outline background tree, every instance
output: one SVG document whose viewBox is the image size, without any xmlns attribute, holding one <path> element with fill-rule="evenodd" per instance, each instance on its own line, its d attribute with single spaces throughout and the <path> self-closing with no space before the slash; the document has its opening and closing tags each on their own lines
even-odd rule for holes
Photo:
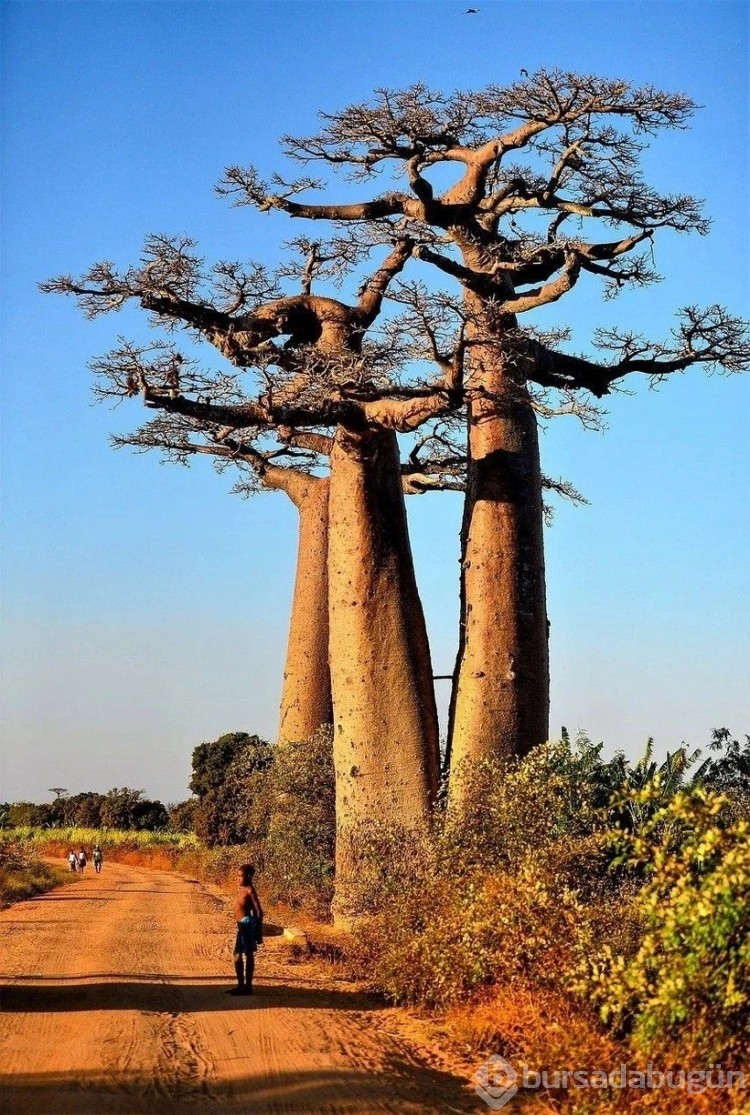
<svg viewBox="0 0 750 1115">
<path fill-rule="evenodd" d="M 270 754 L 268 743 L 256 735 L 251 735 L 246 732 L 223 733 L 216 741 L 202 743 L 195 747 L 192 753 L 192 774 L 189 785 L 190 791 L 202 800 L 208 793 L 220 789 L 225 780 L 230 766 L 240 753 L 249 750 L 257 757 L 256 762 L 258 766 L 268 765 Z"/>
<path fill-rule="evenodd" d="M 267 807 L 262 790 L 265 774 L 273 761 L 274 750 L 265 740 L 245 732 L 226 733 L 215 741 L 198 745 L 193 752 L 190 788 L 197 798 L 192 820 L 195 833 L 209 846 L 245 843 L 263 836 L 267 828 Z"/>
<path fill-rule="evenodd" d="M 646 375 L 653 382 L 696 363 L 732 371 L 748 366 L 746 325 L 717 306 L 684 308 L 668 340 L 652 342 L 626 329 L 599 330 L 593 340 L 606 356 L 602 363 L 563 351 L 564 331 L 544 336 L 517 324 L 520 315 L 557 301 L 586 275 L 601 280 L 606 298 L 628 285 L 647 285 L 658 278 L 651 263 L 652 240 L 659 229 L 705 233 L 709 227 L 696 199 L 683 194 L 660 195 L 644 178 L 639 160 L 647 138 L 662 129 L 685 127 L 694 107 L 688 97 L 610 79 L 543 69 L 511 85 L 445 96 L 420 84 L 403 91 L 379 90 L 372 101 L 324 114 L 321 130 L 310 137 L 284 137 L 285 152 L 295 161 L 345 169 L 359 182 L 395 163 L 404 186 L 369 199 L 319 204 L 297 199 L 319 183 L 306 176 L 291 183 L 278 177 L 268 186 L 254 168 L 229 167 L 219 190 L 240 203 L 351 227 L 350 250 L 366 251 L 390 226 L 406 230 L 417 242 L 414 254 L 460 285 L 466 317 L 469 472 L 463 527 L 460 643 L 451 711 L 450 740 L 455 764 L 494 753 L 523 753 L 547 737 L 549 690 L 540 467 L 536 413 L 574 412 L 590 423 L 593 415 L 589 400 L 603 397 L 628 374 Z M 614 236 L 602 239 L 595 228 L 614 228 Z"/>
<path fill-rule="evenodd" d="M 39 807 L 35 803 L 29 802 L 15 802 L 7 804 L 7 823 L 8 827 L 21 827 L 34 826 L 37 822 L 37 811 Z"/>
<path fill-rule="evenodd" d="M 142 830 L 153 831 L 166 827 L 169 819 L 165 806 L 160 801 L 144 798 L 144 791 L 124 787 L 114 788 L 107 793 L 101 805 L 100 822 L 103 827 L 125 830 Z"/>
<path fill-rule="evenodd" d="M 105 795 L 89 791 L 70 796 L 52 804 L 57 815 L 61 815 L 61 820 L 56 823 L 89 828 L 99 828 L 102 823 L 102 809 L 105 802 Z"/>
<path fill-rule="evenodd" d="M 695 778 L 709 790 L 724 795 L 729 799 L 732 815 L 750 820 L 750 735 L 744 735 L 744 743 L 733 736 L 730 730 L 725 727 L 714 730 L 708 746 L 710 753 Z"/>
<path fill-rule="evenodd" d="M 169 803 L 167 807 L 169 816 L 169 827 L 172 831 L 180 833 L 193 833 L 195 829 L 195 816 L 198 803 L 197 798 L 192 797 L 179 802 Z"/>
</svg>

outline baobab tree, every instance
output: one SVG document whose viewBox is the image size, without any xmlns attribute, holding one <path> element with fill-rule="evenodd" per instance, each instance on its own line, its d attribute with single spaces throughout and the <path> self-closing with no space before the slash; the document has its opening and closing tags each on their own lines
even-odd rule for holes
<svg viewBox="0 0 750 1115">
<path fill-rule="evenodd" d="M 566 333 L 542 334 L 519 324 L 520 316 L 559 300 L 584 279 L 602 282 L 607 297 L 627 286 L 646 286 L 658 279 L 650 259 L 659 230 L 705 233 L 709 227 L 698 200 L 685 194 L 661 194 L 644 179 L 640 157 L 648 139 L 663 129 L 685 128 L 695 107 L 688 97 L 622 81 L 541 69 L 509 85 L 446 95 L 420 84 L 403 91 L 378 90 L 372 100 L 323 114 L 320 131 L 305 137 L 284 137 L 284 152 L 295 162 L 346 170 L 356 182 L 366 182 L 385 168 L 402 177 L 399 187 L 363 200 L 310 201 L 300 198 L 322 185 L 311 177 L 265 182 L 255 168 L 229 167 L 218 190 L 239 204 L 283 211 L 293 219 L 334 222 L 339 242 L 362 254 L 395 228 L 414 239 L 413 255 L 456 284 L 463 301 L 467 345 L 468 481 L 462 532 L 460 637 L 451 709 L 450 740 L 454 765 L 490 754 L 521 755 L 548 737 L 549 671 L 537 410 L 590 412 L 589 401 L 602 398 L 628 375 L 644 375 L 655 381 L 695 364 L 732 371 L 748 366 L 747 325 L 718 306 L 683 308 L 667 340 L 651 341 L 625 328 L 598 330 L 592 339 L 604 359 L 576 357 L 562 348 Z M 460 802 L 460 781 L 453 780 L 453 798 Z"/>
<path fill-rule="evenodd" d="M 463 351 L 461 337 L 453 351 L 443 356 L 425 310 L 430 353 L 440 366 L 439 380 L 402 382 L 390 375 L 397 352 L 394 343 L 363 345 L 365 333 L 378 315 L 386 288 L 411 254 L 412 243 L 398 240 L 375 273 L 364 283 L 353 306 L 311 293 L 308 270 L 304 271 L 302 295 L 281 296 L 269 286 L 268 274 L 257 268 L 252 276 L 237 265 L 221 265 L 221 292 L 233 283 L 231 308 L 217 307 L 216 297 L 202 292 L 208 276 L 186 240 L 150 239 L 140 266 L 118 275 L 109 263 L 96 265 L 78 281 L 66 275 L 44 284 L 44 290 L 73 294 L 92 317 L 135 299 L 164 326 L 183 326 L 212 342 L 236 369 L 251 369 L 264 390 L 249 398 L 236 370 L 207 374 L 168 342 L 138 347 L 125 343 L 94 363 L 99 397 L 141 396 L 146 405 L 167 416 L 127 441 L 145 447 L 158 445 L 176 454 L 205 450 L 220 458 L 248 460 L 263 485 L 284 489 L 302 510 L 306 501 L 316 498 L 315 543 L 319 552 L 323 485 L 327 485 L 327 598 L 339 837 L 336 857 L 340 876 L 347 874 L 349 837 L 359 821 L 377 818 L 408 827 L 425 823 L 437 794 L 439 773 L 438 729 L 429 648 L 408 539 L 397 431 L 411 431 L 460 405 Z M 330 479 L 300 474 L 299 467 L 280 467 L 277 458 L 321 452 L 330 460 Z M 208 442 L 196 447 L 175 435 L 175 420 L 208 435 Z M 299 648 L 289 645 L 285 691 L 288 712 L 291 680 L 304 690 L 303 678 L 290 678 Z M 431 481 L 412 466 L 409 480 L 413 488 L 430 487 Z M 309 587 L 305 572 L 306 551 L 301 544 L 297 584 Z M 262 441 L 274 432 L 284 445 L 270 452 Z M 308 644 L 313 650 L 321 641 L 307 625 Z"/>
</svg>

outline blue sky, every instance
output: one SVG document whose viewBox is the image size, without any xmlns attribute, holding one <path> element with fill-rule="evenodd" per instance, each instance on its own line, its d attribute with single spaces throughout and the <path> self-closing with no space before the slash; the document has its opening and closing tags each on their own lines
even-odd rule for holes
<svg viewBox="0 0 750 1115">
<path fill-rule="evenodd" d="M 665 282 L 603 305 L 593 281 L 557 305 L 544 320 L 571 323 L 576 347 L 583 350 L 593 326 L 621 321 L 662 336 L 680 304 L 722 301 L 739 314 L 748 306 L 747 6 L 741 3 L 479 0 L 480 14 L 465 17 L 466 3 L 398 2 L 33 2 L 3 3 L 2 520 L 3 757 L 0 799 L 45 799 L 47 786 L 103 790 L 126 783 L 171 801 L 185 796 L 192 747 L 227 730 L 274 733 L 294 564 L 295 522 L 283 496 L 265 495 L 246 502 L 227 494 L 229 480 L 202 466 L 186 470 L 108 447 L 109 432 L 134 428 L 142 418 L 138 403 L 113 411 L 91 405 L 86 361 L 112 346 L 117 334 L 144 335 L 137 311 L 87 324 L 70 301 L 38 294 L 38 280 L 106 258 L 128 264 L 149 231 L 191 233 L 209 258 L 275 258 L 279 241 L 294 232 L 283 217 L 232 209 L 211 192 L 225 164 L 253 162 L 267 172 L 281 165 L 276 137 L 314 128 L 315 112 L 367 97 L 375 85 L 403 86 L 419 80 L 447 89 L 505 82 L 541 65 L 612 75 L 685 91 L 703 106 L 690 130 L 663 136 L 648 155 L 649 174 L 658 188 L 703 196 L 715 226 L 707 239 L 666 234 L 656 242 L 656 262 Z M 749 729 L 748 381 L 694 372 L 613 401 L 607 434 L 586 433 L 566 418 L 549 424 L 542 437 L 545 470 L 571 479 L 592 503 L 586 508 L 560 507 L 547 537 L 553 688 L 552 725 L 579 728 L 635 756 L 650 733 L 663 751 L 685 739 L 699 745 L 714 726 Z M 414 548 L 438 673 L 450 671 L 455 653 L 459 500 L 427 495 L 409 502 Z"/>
</svg>

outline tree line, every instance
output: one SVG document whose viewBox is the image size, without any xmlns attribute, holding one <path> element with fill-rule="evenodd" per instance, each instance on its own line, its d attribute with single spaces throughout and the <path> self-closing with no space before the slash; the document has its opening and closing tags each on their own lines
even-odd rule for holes
<svg viewBox="0 0 750 1115">
<path fill-rule="evenodd" d="M 58 786 L 54 802 L 38 804 L 31 802 L 0 803 L 0 831 L 21 828 L 48 830 L 77 828 L 98 830 L 106 847 L 106 829 L 130 832 L 144 831 L 169 834 L 194 834 L 205 848 L 221 853 L 222 848 L 243 847 L 243 858 L 253 860 L 262 871 L 268 893 L 287 902 L 303 902 L 322 913 L 328 909 L 333 893 L 335 826 L 335 783 L 330 729 L 321 729 L 307 741 L 289 742 L 282 749 L 244 731 L 225 733 L 213 741 L 204 741 L 193 748 L 189 798 L 168 805 L 145 797 L 144 791 L 119 787 L 105 794 L 88 791 L 71 794 Z"/>
<path fill-rule="evenodd" d="M 600 401 L 627 382 L 659 382 L 694 365 L 730 372 L 748 368 L 748 325 L 719 305 L 683 307 L 664 338 L 649 339 L 626 325 L 597 329 L 587 356 L 570 351 L 568 330 L 527 324 L 527 315 L 555 303 L 582 283 L 597 284 L 604 299 L 657 281 L 653 250 L 663 231 L 705 234 L 710 226 L 698 200 L 684 193 L 660 193 L 645 178 L 641 155 L 659 131 L 686 128 L 695 106 L 687 96 L 613 79 L 542 69 L 510 84 L 448 95 L 419 84 L 326 114 L 316 134 L 283 138 L 284 153 L 302 171 L 264 179 L 255 167 L 228 167 L 217 193 L 261 213 L 284 214 L 307 231 L 291 241 L 281 266 L 223 260 L 208 266 L 188 236 L 148 236 L 138 262 L 123 269 L 101 260 L 79 278 L 65 274 L 42 284 L 42 290 L 73 295 L 91 319 L 137 303 L 158 333 L 148 345 L 124 341 L 92 363 L 98 400 L 139 399 L 157 415 L 114 445 L 156 450 L 183 464 L 199 453 L 239 472 L 238 491 L 284 491 L 299 512 L 299 552 L 278 732 L 279 745 L 311 738 L 323 724 L 332 724 L 336 779 L 337 875 L 342 894 L 357 871 L 356 832 L 373 819 L 413 831 L 426 825 L 445 782 L 451 809 L 471 807 L 468 770 L 483 759 L 520 758 L 549 737 L 549 663 L 543 532 L 547 491 L 581 500 L 569 482 L 545 476 L 539 457 L 538 421 L 571 414 L 588 428 L 601 425 Z M 445 754 L 440 753 L 430 649 L 410 547 L 404 497 L 449 489 L 464 492 L 459 584 L 460 621 Z M 368 187 L 386 170 L 397 177 L 382 193 Z M 220 353 L 220 365 L 203 363 L 201 341 Z M 349 184 L 308 174 L 341 170 Z M 343 191 L 331 200 L 308 200 L 321 190 Z"/>
<path fill-rule="evenodd" d="M 87 790 L 76 794 L 59 793 L 53 802 L 37 804 L 29 801 L 0 804 L 0 818 L 4 827 L 66 828 L 75 827 L 96 829 L 109 828 L 121 830 L 156 831 L 167 828 L 170 823 L 170 811 L 161 801 L 147 798 L 143 789 L 115 788 L 104 794 Z"/>
</svg>

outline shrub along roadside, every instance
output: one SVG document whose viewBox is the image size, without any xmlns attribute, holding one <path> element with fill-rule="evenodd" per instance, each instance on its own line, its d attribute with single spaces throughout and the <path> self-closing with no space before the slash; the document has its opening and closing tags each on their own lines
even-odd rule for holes
<svg viewBox="0 0 750 1115">
<path fill-rule="evenodd" d="M 613 844 L 620 853 L 619 862 L 646 875 L 636 900 L 643 927 L 636 948 L 624 956 L 605 942 L 596 953 L 585 958 L 580 990 L 593 996 L 605 1021 L 630 1033 L 634 1044 L 642 1050 L 682 1048 L 706 1062 L 741 1064 L 750 1049 L 747 1021 L 750 1017 L 750 823 L 732 819 L 726 798 L 695 788 L 666 799 L 638 831 L 613 834 Z M 653 801 L 660 788 L 652 786 L 631 796 L 637 802 Z"/>
<path fill-rule="evenodd" d="M 445 1011 L 464 1043 L 485 1054 L 497 1053 L 535 1070 L 616 1069 L 624 1062 L 644 1071 L 649 1060 L 667 1067 L 706 1072 L 714 1063 L 726 1071 L 747 1068 L 746 1020 L 750 1004 L 750 832 L 738 794 L 728 800 L 706 789 L 705 765 L 690 782 L 686 753 L 677 753 L 659 770 L 650 757 L 631 768 L 618 757 L 606 764 L 587 741 L 563 741 L 540 748 L 519 764 L 484 764 L 470 773 L 476 784 L 471 807 L 462 815 L 439 818 L 432 833 L 422 837 L 372 828 L 359 834 L 362 865 L 356 902 L 357 932 L 345 946 L 351 971 L 394 1001 Z M 546 1097 L 554 1109 L 568 1112 L 687 1111 L 740 1112 L 746 1093 L 734 1088 L 708 1092 L 704 1100 L 682 1089 L 658 1095 L 630 1089 L 620 1096 L 559 1091 Z"/>
<path fill-rule="evenodd" d="M 0 908 L 4 908 L 18 901 L 22 901 L 66 883 L 75 882 L 76 876 L 67 869 L 50 865 L 38 859 L 35 853 L 22 845 L 18 841 L 5 839 L 0 844 Z"/>
<path fill-rule="evenodd" d="M 720 1060 L 725 1070 L 744 1064 L 743 1020 L 750 1005 L 750 837 L 745 790 L 747 750 L 737 745 L 690 775 L 698 757 L 680 749 L 658 768 L 650 751 L 632 767 L 621 755 L 605 762 L 599 745 L 565 739 L 539 748 L 519 764 L 485 763 L 465 775 L 476 781 L 470 807 L 460 816 L 439 814 L 431 832 L 420 836 L 373 826 L 359 832 L 361 867 L 353 900 L 358 930 L 350 937 L 320 933 L 324 953 L 346 954 L 348 971 L 394 1001 L 446 1011 L 456 1032 L 476 1053 L 498 1053 L 535 1070 L 616 1069 L 623 1061 L 637 1069 L 647 1061 L 699 1071 Z M 323 734 L 314 741 L 284 746 L 254 780 L 249 822 L 261 836 L 255 844 L 207 849 L 179 834 L 99 834 L 108 857 L 187 873 L 224 886 L 241 862 L 252 861 L 260 868 L 263 901 L 287 903 L 325 917 L 331 892 L 334 825 L 330 736 Z M 548 1094 L 551 1109 L 567 1112 L 686 1111 L 685 1090 L 649 1095 L 628 1089 L 621 1094 Z M 739 1093 L 726 1090 L 690 1097 L 690 1111 L 742 1111 Z M 66 831 L 57 847 L 62 858 L 70 842 L 90 844 L 96 834 Z M 719 771 L 726 800 L 711 791 Z"/>
</svg>

